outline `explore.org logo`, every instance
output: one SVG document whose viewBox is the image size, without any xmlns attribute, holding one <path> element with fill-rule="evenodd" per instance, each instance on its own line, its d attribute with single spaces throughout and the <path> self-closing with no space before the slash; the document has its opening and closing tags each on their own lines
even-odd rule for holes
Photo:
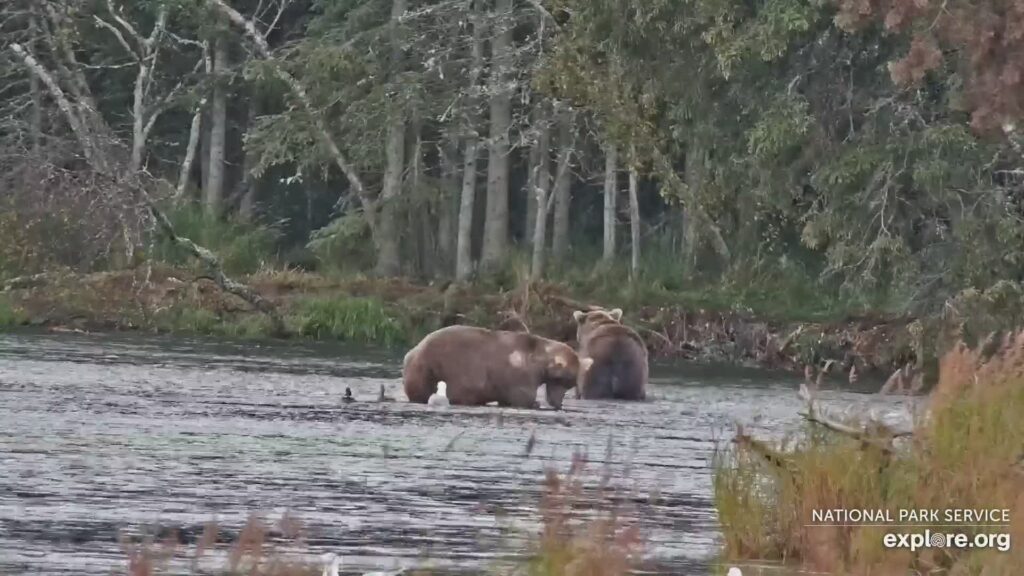
<svg viewBox="0 0 1024 576">
<path fill-rule="evenodd" d="M 913 551 L 924 548 L 956 548 L 960 549 L 983 548 L 993 548 L 999 551 L 1005 552 L 1010 550 L 1011 539 L 1009 533 L 979 533 L 972 535 L 961 533 L 948 533 L 934 532 L 926 529 L 922 532 L 910 533 L 886 533 L 883 538 L 883 545 L 887 548 L 898 548 Z"/>
<path fill-rule="evenodd" d="M 888 529 L 882 538 L 883 546 L 892 549 L 907 549 L 914 551 L 925 548 L 950 549 L 993 549 L 1004 552 L 1009 551 L 1011 546 L 1010 523 L 1010 509 L 903 509 L 899 510 L 877 509 L 825 509 L 812 511 L 812 523 L 806 524 L 804 528 L 845 527 L 875 527 Z"/>
</svg>

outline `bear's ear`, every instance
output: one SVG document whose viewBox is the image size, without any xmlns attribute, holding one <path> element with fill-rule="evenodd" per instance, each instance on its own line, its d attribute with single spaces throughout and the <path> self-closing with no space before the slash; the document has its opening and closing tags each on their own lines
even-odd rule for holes
<svg viewBox="0 0 1024 576">
<path fill-rule="evenodd" d="M 609 311 L 609 315 L 617 322 L 620 322 L 622 317 L 623 313 L 622 309 L 618 308 Z"/>
<path fill-rule="evenodd" d="M 582 323 L 582 322 L 586 316 L 586 313 L 582 311 L 573 311 L 573 316 L 575 321 L 578 323 Z"/>
<path fill-rule="evenodd" d="M 589 357 L 581 357 L 580 360 L 580 372 L 586 372 L 590 369 L 594 362 L 594 359 Z"/>
</svg>

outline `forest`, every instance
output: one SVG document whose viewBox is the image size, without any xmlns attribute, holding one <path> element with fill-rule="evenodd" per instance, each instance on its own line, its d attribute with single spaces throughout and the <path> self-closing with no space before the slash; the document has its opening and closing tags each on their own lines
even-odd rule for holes
<svg viewBox="0 0 1024 576">
<path fill-rule="evenodd" d="M 1024 308 L 1021 206 L 1024 140 L 1017 127 L 1024 96 L 1024 9 L 1019 2 L 953 0 L 940 6 L 908 0 L 443 0 L 10 0 L 0 10 L 0 280 L 10 282 L 60 268 L 80 274 L 129 269 L 154 260 L 185 266 L 192 256 L 213 267 L 216 282 L 259 308 L 272 306 L 243 279 L 266 269 L 461 284 L 487 282 L 500 291 L 519 281 L 629 287 L 637 306 L 677 303 L 801 320 L 870 314 L 928 319 L 981 302 L 997 321 L 1018 318 Z"/>
</svg>

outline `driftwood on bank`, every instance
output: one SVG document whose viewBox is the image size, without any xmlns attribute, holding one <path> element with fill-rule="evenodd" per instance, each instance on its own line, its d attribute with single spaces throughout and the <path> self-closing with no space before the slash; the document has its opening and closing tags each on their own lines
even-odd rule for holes
<svg viewBox="0 0 1024 576">
<path fill-rule="evenodd" d="M 862 448 L 871 447 L 876 449 L 886 456 L 892 456 L 895 450 L 894 442 L 897 438 L 912 436 L 914 431 L 897 431 L 879 422 L 869 421 L 859 427 L 831 418 L 823 411 L 817 408 L 815 394 L 825 369 L 819 371 L 817 379 L 812 379 L 810 374 L 799 388 L 799 397 L 806 403 L 806 409 L 799 414 L 808 422 L 857 441 Z M 743 428 L 738 426 L 733 442 L 759 456 L 767 463 L 778 469 L 792 473 L 792 463 L 784 454 L 771 448 L 767 443 L 755 439 L 744 432 Z M 796 477 L 790 474 L 790 478 L 795 481 Z"/>
<path fill-rule="evenodd" d="M 923 374 L 910 363 L 907 364 L 893 372 L 879 391 L 879 395 L 896 394 L 914 394 L 920 391 L 923 386 Z"/>
<path fill-rule="evenodd" d="M 736 434 L 733 439 L 733 443 L 742 448 L 748 450 L 762 458 L 765 462 L 780 470 L 792 475 L 793 470 L 791 461 L 782 453 L 772 448 L 765 442 L 757 439 L 746 433 L 743 427 L 738 425 Z"/>
</svg>

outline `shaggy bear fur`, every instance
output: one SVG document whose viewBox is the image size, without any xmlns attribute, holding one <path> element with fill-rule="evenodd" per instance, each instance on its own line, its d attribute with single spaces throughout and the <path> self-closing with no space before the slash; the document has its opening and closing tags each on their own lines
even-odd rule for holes
<svg viewBox="0 0 1024 576">
<path fill-rule="evenodd" d="M 580 369 L 590 365 L 590 361 L 582 363 L 573 349 L 564 343 L 521 332 L 494 331 L 476 327 L 457 325 L 440 329 L 428 335 L 405 355 L 403 367 L 403 383 L 406 394 L 411 402 L 425 403 L 434 392 L 438 381 L 446 381 L 448 397 L 452 405 L 483 405 L 494 401 L 503 406 L 536 408 L 537 387 L 546 383 L 546 397 L 549 405 L 560 410 L 566 391 L 576 386 Z"/>
<path fill-rule="evenodd" d="M 649 368 L 647 347 L 635 330 L 621 324 L 622 309 L 605 310 L 576 311 L 573 315 L 577 325 L 578 352 L 581 359 L 592 359 L 592 366 L 580 375 L 576 395 L 585 399 L 602 399 L 645 400 Z"/>
</svg>

